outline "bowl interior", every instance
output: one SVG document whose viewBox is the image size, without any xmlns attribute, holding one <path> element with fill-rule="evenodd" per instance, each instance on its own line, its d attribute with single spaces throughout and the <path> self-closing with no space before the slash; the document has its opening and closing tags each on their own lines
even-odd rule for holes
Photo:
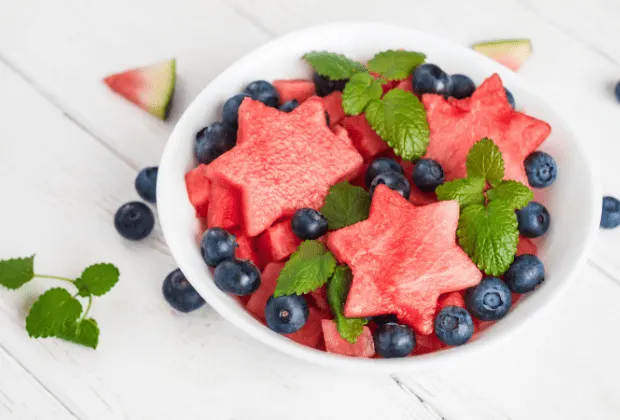
<svg viewBox="0 0 620 420">
<path fill-rule="evenodd" d="M 209 84 L 186 111 L 171 135 L 161 161 L 158 178 L 158 210 L 163 231 L 172 253 L 181 269 L 202 296 L 227 319 L 256 338 L 291 355 L 324 365 L 356 369 L 360 371 L 392 371 L 425 368 L 457 358 L 498 340 L 526 322 L 533 314 L 549 304 L 569 282 L 578 267 L 584 263 L 600 218 L 600 190 L 585 151 L 560 117 L 530 88 L 513 72 L 470 50 L 410 29 L 371 23 L 340 23 L 307 29 L 287 35 L 257 49 L 234 64 Z M 272 332 L 253 318 L 232 298 L 217 289 L 213 282 L 211 273 L 203 262 L 197 244 L 200 227 L 186 193 L 183 175 L 195 166 L 193 147 L 195 133 L 204 126 L 219 119 L 222 104 L 229 97 L 241 91 L 249 82 L 258 79 L 310 78 L 311 70 L 300 58 L 306 52 L 313 50 L 327 50 L 341 53 L 364 62 L 380 51 L 401 48 L 420 51 L 427 55 L 427 61 L 439 64 L 447 73 L 466 73 L 478 84 L 493 73 L 499 73 L 505 85 L 514 94 L 518 109 L 552 124 L 552 133 L 541 149 L 555 157 L 559 168 L 558 180 L 547 190 L 536 190 L 536 198 L 549 209 L 552 220 L 550 230 L 543 240 L 537 242 L 546 268 L 546 280 L 540 288 L 526 297 L 508 316 L 483 333 L 479 338 L 461 347 L 427 355 L 396 360 L 367 360 L 342 357 L 304 347 Z"/>
</svg>

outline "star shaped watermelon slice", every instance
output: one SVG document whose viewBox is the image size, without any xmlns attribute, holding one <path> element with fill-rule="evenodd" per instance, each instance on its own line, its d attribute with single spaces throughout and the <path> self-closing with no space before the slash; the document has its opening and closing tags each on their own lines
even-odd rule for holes
<svg viewBox="0 0 620 420">
<path fill-rule="evenodd" d="M 415 329 L 420 334 L 432 334 L 437 301 L 440 294 L 465 289 L 479 283 L 483 274 L 457 244 L 455 236 L 459 215 L 459 204 L 455 201 L 444 201 L 424 206 L 415 206 L 396 192 L 380 184 L 373 193 L 369 219 L 330 233 L 328 240 L 328 247 L 340 262 L 348 264 L 354 275 L 345 306 L 345 316 L 350 317 L 365 317 L 391 313 L 396 314 L 399 320 Z"/>
<path fill-rule="evenodd" d="M 430 132 L 430 140 L 425 157 L 435 160 L 441 164 L 446 176 L 446 181 L 466 177 L 466 156 L 475 143 L 485 137 L 491 138 L 501 151 L 505 162 L 505 179 L 513 179 L 527 184 L 527 178 L 523 164 L 524 159 L 544 142 L 552 130 L 547 123 L 512 109 L 508 102 L 502 81 L 498 75 L 494 74 L 480 85 L 469 99 L 457 100 L 452 98 L 446 99 L 439 95 L 429 94 L 423 95 L 422 100 L 426 109 Z"/>
<path fill-rule="evenodd" d="M 290 113 L 281 112 L 252 99 L 246 98 L 239 109 L 239 133 L 242 139 L 235 147 L 212 162 L 207 169 L 207 175 L 212 181 L 234 186 L 241 192 L 245 231 L 250 236 L 256 236 L 271 226 L 276 220 L 293 214 L 296 210 L 306 207 L 318 209 L 322 206 L 331 186 L 355 175 L 363 164 L 363 158 L 352 145 L 342 141 L 326 126 L 324 106 L 320 98 L 311 98 Z"/>
</svg>

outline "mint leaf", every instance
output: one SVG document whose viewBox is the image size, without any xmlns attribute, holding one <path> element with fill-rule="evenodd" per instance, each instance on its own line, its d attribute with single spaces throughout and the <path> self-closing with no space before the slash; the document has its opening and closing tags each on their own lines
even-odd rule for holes
<svg viewBox="0 0 620 420">
<path fill-rule="evenodd" d="M 0 260 L 0 285 L 10 289 L 17 289 L 34 278 L 34 255 L 29 257 Z"/>
<path fill-rule="evenodd" d="M 314 51 L 304 54 L 303 58 L 308 62 L 317 73 L 332 80 L 338 80 L 349 79 L 355 73 L 365 71 L 365 67 L 361 64 L 342 55 L 325 51 Z"/>
<path fill-rule="evenodd" d="M 457 200 L 462 208 L 463 207 L 471 204 L 484 204 L 485 200 L 484 194 L 485 180 L 481 178 L 463 178 L 447 182 L 437 187 L 436 191 L 437 198 L 442 201 L 451 200 Z"/>
<path fill-rule="evenodd" d="M 490 202 L 501 200 L 507 203 L 514 209 L 519 209 L 525 207 L 534 198 L 532 190 L 525 185 L 517 181 L 511 180 L 503 181 L 493 188 L 487 191 L 487 196 Z"/>
<path fill-rule="evenodd" d="M 71 296 L 69 292 L 62 288 L 52 288 L 43 294 L 34 302 L 26 319 L 26 328 L 30 336 L 34 338 L 56 336 L 65 328 L 76 321 L 82 312 L 82 306 L 78 300 Z"/>
<path fill-rule="evenodd" d="M 383 93 L 383 89 L 380 82 L 376 80 L 367 72 L 363 72 L 354 74 L 344 88 L 342 99 L 342 105 L 343 109 L 347 115 L 357 115 L 363 112 L 369 102 L 372 100 L 381 98 Z"/>
<path fill-rule="evenodd" d="M 58 338 L 71 342 L 95 349 L 97 348 L 100 331 L 96 321 L 92 318 L 88 318 L 71 324 L 62 329 L 57 335 Z"/>
<path fill-rule="evenodd" d="M 330 230 L 336 230 L 351 225 L 368 218 L 371 200 L 369 193 L 360 187 L 354 186 L 346 182 L 341 182 L 331 187 L 329 192 L 325 199 L 325 204 L 320 210 L 323 215 L 328 219 L 328 225 Z"/>
<path fill-rule="evenodd" d="M 501 200 L 489 202 L 487 207 L 480 204 L 473 204 L 461 209 L 457 233 L 460 245 L 481 270 L 490 275 L 499 276 L 506 271 L 514 259 L 516 253 L 519 236 L 517 217 L 511 204 Z"/>
<path fill-rule="evenodd" d="M 475 143 L 467 155 L 466 164 L 467 173 L 468 177 L 475 177 L 482 178 L 494 185 L 502 180 L 504 176 L 504 163 L 501 152 L 495 143 L 490 138 L 485 138 Z"/>
<path fill-rule="evenodd" d="M 344 316 L 344 307 L 349 290 L 352 278 L 352 274 L 348 266 L 342 265 L 336 268 L 333 275 L 329 281 L 327 287 L 327 297 L 331 310 L 334 315 L 338 331 L 342 338 L 351 343 L 355 343 L 363 331 L 363 326 L 367 324 L 368 320 L 364 318 L 348 318 Z"/>
<path fill-rule="evenodd" d="M 298 294 L 299 295 L 307 293 L 324 285 L 332 274 L 336 266 L 336 261 L 332 253 L 327 250 L 325 246 L 321 242 L 314 240 L 302 242 L 298 248 L 292 255 L 280 273 L 277 280 L 277 285 L 274 294 L 275 297 L 286 295 Z"/>
<path fill-rule="evenodd" d="M 396 155 L 408 160 L 414 160 L 424 155 L 429 141 L 429 128 L 426 118 L 426 113 L 423 105 L 416 96 L 411 93 L 398 89 L 394 89 L 385 94 L 382 100 L 373 100 L 367 106 L 365 114 L 368 121 L 374 131 L 391 146 Z"/>
<path fill-rule="evenodd" d="M 95 296 L 100 296 L 111 290 L 118 281 L 120 273 L 117 267 L 108 263 L 99 263 L 87 267 L 82 273 L 76 283 L 82 297 L 86 291 Z"/>
<path fill-rule="evenodd" d="M 368 70 L 377 73 L 389 80 L 399 80 L 409 77 L 414 69 L 425 61 L 426 56 L 422 53 L 411 51 L 393 50 L 377 53 L 368 63 Z"/>
</svg>

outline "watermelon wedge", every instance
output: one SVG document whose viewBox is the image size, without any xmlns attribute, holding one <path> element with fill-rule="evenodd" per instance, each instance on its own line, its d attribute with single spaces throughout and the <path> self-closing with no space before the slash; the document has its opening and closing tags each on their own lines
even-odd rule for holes
<svg viewBox="0 0 620 420">
<path fill-rule="evenodd" d="M 187 192 L 190 203 L 194 206 L 197 217 L 206 217 L 208 212 L 208 206 L 210 197 L 211 185 L 210 181 L 206 175 L 206 165 L 201 164 L 201 165 L 186 173 L 185 178 Z"/>
<path fill-rule="evenodd" d="M 524 254 L 526 254 L 537 255 L 538 249 L 537 251 L 537 247 L 530 239 L 520 235 L 519 240 L 517 247 L 517 251 L 516 255 L 518 256 Z"/>
<path fill-rule="evenodd" d="M 322 98 L 325 109 L 329 116 L 330 126 L 337 124 L 346 116 L 342 107 L 342 92 L 338 91 L 335 91 Z"/>
<path fill-rule="evenodd" d="M 331 318 L 331 310 L 329 304 L 327 300 L 327 295 L 325 286 L 310 292 L 307 299 L 309 303 L 314 306 L 319 310 L 326 315 L 325 318 Z"/>
<path fill-rule="evenodd" d="M 369 358 L 375 356 L 374 341 L 370 329 L 366 326 L 363 327 L 363 331 L 355 343 L 351 344 L 340 336 L 335 322 L 324 318 L 321 323 L 323 336 L 325 341 L 326 350 L 331 353 L 354 357 Z"/>
<path fill-rule="evenodd" d="M 478 43 L 471 46 L 476 51 L 481 53 L 514 71 L 518 71 L 521 66 L 532 54 L 532 45 L 530 39 L 516 39 L 512 40 L 500 40 Z"/>
<path fill-rule="evenodd" d="M 297 100 L 300 104 L 315 94 L 315 86 L 313 81 L 300 79 L 295 79 L 291 80 L 275 80 L 273 84 L 279 95 L 281 104 L 292 100 Z"/>
<path fill-rule="evenodd" d="M 353 146 L 352 142 L 349 136 L 347 131 L 342 125 L 338 124 L 335 124 L 331 126 L 333 133 L 346 144 L 349 146 Z"/>
<path fill-rule="evenodd" d="M 147 66 L 124 71 L 123 72 L 107 76 L 104 80 L 108 87 L 121 96 L 158 118 L 164 120 L 168 117 L 170 110 L 175 87 L 176 77 L 176 60 L 172 59 L 164 62 Z"/>
<path fill-rule="evenodd" d="M 447 306 L 455 306 L 463 308 L 466 308 L 464 298 L 461 292 L 456 291 L 442 295 L 438 298 L 436 313 L 437 313 Z"/>
<path fill-rule="evenodd" d="M 387 144 L 370 126 L 364 115 L 362 114 L 355 116 L 348 116 L 343 119 L 341 123 L 345 129 L 346 129 L 353 144 L 365 160 L 370 160 L 377 155 L 390 147 Z"/>
<path fill-rule="evenodd" d="M 261 258 L 263 262 L 280 261 L 286 258 L 296 250 L 301 241 L 293 232 L 290 218 L 275 224 L 258 237 L 257 243 Z"/>
<path fill-rule="evenodd" d="M 257 291 L 252 294 L 247 302 L 246 309 L 256 317 L 261 320 L 265 320 L 265 307 L 268 300 L 274 293 L 277 283 L 277 279 L 280 272 L 284 268 L 284 263 L 268 263 L 265 267 L 261 275 L 261 283 Z"/>
<path fill-rule="evenodd" d="M 211 202 L 218 203 L 209 207 L 207 214 L 207 222 L 209 227 L 219 227 L 227 229 L 241 226 L 240 201 L 239 193 L 234 188 L 224 184 L 218 183 L 214 183 L 211 188 L 210 197 Z"/>
<path fill-rule="evenodd" d="M 258 267 L 261 268 L 261 261 L 256 250 L 255 245 L 253 239 L 241 233 L 234 232 L 238 246 L 235 252 L 235 258 L 243 260 L 249 260 L 253 263 Z"/>
<path fill-rule="evenodd" d="M 320 312 L 316 309 L 311 307 L 309 310 L 309 316 L 305 325 L 297 332 L 290 334 L 285 334 L 283 335 L 298 343 L 309 347 L 316 348 L 321 344 L 322 334 L 321 322 L 322 318 Z"/>
</svg>

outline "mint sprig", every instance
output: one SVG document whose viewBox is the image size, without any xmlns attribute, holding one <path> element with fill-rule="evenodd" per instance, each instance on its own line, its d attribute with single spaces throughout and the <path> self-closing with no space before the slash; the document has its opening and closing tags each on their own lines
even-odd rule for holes
<svg viewBox="0 0 620 420">
<path fill-rule="evenodd" d="M 34 272 L 34 256 L 29 257 L 0 260 L 0 285 L 12 289 L 17 289 L 35 278 L 49 279 L 67 282 L 73 284 L 77 290 L 74 296 L 64 288 L 52 288 L 43 293 L 33 304 L 26 319 L 26 329 L 30 337 L 37 338 L 55 337 L 92 348 L 97 348 L 99 335 L 99 328 L 95 320 L 87 317 L 91 307 L 93 296 L 101 296 L 110 290 L 118 281 L 120 273 L 118 269 L 111 264 L 95 264 L 87 267 L 77 279 L 51 275 L 39 274 Z M 78 296 L 88 299 L 85 312 Z"/>
<path fill-rule="evenodd" d="M 336 268 L 333 275 L 329 281 L 327 287 L 327 298 L 332 312 L 334 316 L 338 331 L 342 338 L 351 343 L 355 343 L 363 331 L 363 327 L 369 322 L 366 318 L 348 318 L 344 316 L 344 307 L 352 279 L 352 273 L 348 266 L 342 265 Z"/>
<path fill-rule="evenodd" d="M 337 184 L 331 187 L 328 194 L 325 199 L 325 204 L 320 210 L 323 215 L 327 218 L 329 230 L 336 230 L 356 223 L 368 219 L 371 201 L 370 195 L 367 191 L 360 187 L 354 186 L 345 181 Z"/>
<path fill-rule="evenodd" d="M 365 72 L 366 68 L 359 62 L 352 60 L 341 54 L 333 53 L 325 51 L 314 51 L 304 54 L 303 59 L 307 61 L 317 73 L 332 80 L 342 80 L 351 78 L 356 72 Z"/>
<path fill-rule="evenodd" d="M 366 72 L 354 74 L 344 88 L 342 99 L 342 105 L 343 109 L 347 115 L 357 115 L 363 112 L 370 101 L 380 99 L 383 93 L 381 83 Z"/>
<path fill-rule="evenodd" d="M 466 161 L 467 177 L 447 182 L 437 188 L 436 193 L 439 200 L 457 200 L 460 205 L 460 214 L 457 233 L 460 245 L 481 270 L 490 275 L 498 276 L 506 271 L 514 259 L 516 253 L 519 235 L 518 226 L 515 210 L 526 206 L 534 197 L 528 186 L 513 180 L 501 180 L 504 176 L 504 161 L 500 150 L 491 139 L 485 138 L 476 143 L 469 152 Z M 492 186 L 485 191 L 487 184 Z"/>
<path fill-rule="evenodd" d="M 379 74 L 387 80 L 399 80 L 404 79 L 412 75 L 413 70 L 420 65 L 424 63 L 426 56 L 422 53 L 413 51 L 397 50 L 389 50 L 376 54 L 368 63 L 368 70 Z"/>
<path fill-rule="evenodd" d="M 305 294 L 318 288 L 324 285 L 331 276 L 336 266 L 336 260 L 332 253 L 328 251 L 324 244 L 316 240 L 308 240 L 301 243 L 297 249 L 291 256 L 280 273 L 277 280 L 277 285 L 274 294 L 275 297 L 297 294 L 298 295 Z"/>
</svg>

